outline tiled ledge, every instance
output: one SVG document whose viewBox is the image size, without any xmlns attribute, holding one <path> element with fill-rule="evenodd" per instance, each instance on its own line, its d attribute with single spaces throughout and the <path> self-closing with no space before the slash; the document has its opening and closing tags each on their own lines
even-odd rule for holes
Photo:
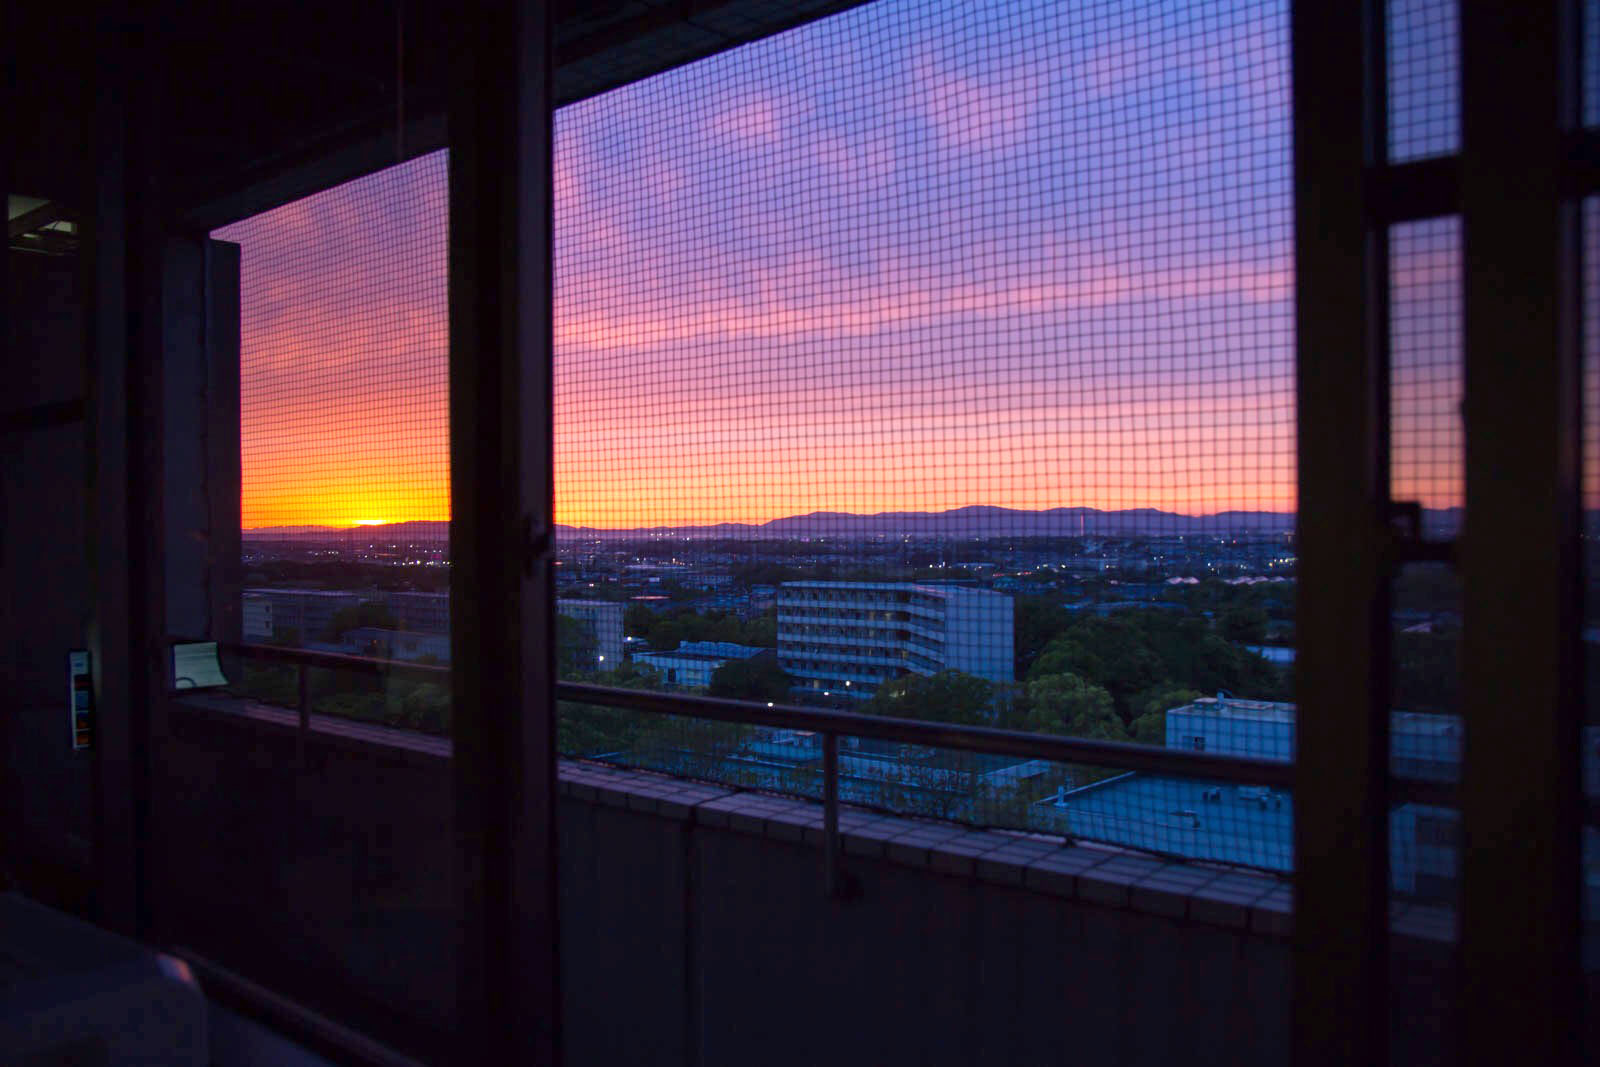
<svg viewBox="0 0 1600 1067">
<path fill-rule="evenodd" d="M 936 820 L 890 815 L 844 806 L 840 810 L 841 849 L 848 867 L 849 857 L 869 858 L 1106 907 L 1230 928 L 1281 941 L 1293 934 L 1291 886 L 1284 880 L 1251 872 L 1164 859 L 1111 846 L 1063 843 L 1058 839 L 1017 832 L 975 829 Z M 562 760 L 559 771 L 561 793 L 579 801 L 627 809 L 775 840 L 821 847 L 823 810 L 819 802 L 754 792 L 604 765 Z M 1436 951 L 1454 940 L 1454 918 L 1447 908 L 1398 902 L 1390 910 L 1396 940 Z"/>
<path fill-rule="evenodd" d="M 1294 910 L 1288 881 L 1248 871 L 1164 859 L 1112 846 L 1063 843 L 1060 839 L 1019 832 L 975 829 L 946 822 L 840 806 L 840 843 L 847 867 L 850 857 L 869 858 L 991 884 L 1020 888 L 1089 904 L 1245 931 L 1284 942 L 1292 935 Z M 563 760 L 559 765 L 560 793 L 576 800 L 653 814 L 698 825 L 821 848 L 823 808 L 819 802 L 754 792 L 605 765 Z M 1392 931 L 1402 950 L 1411 941 L 1416 949 L 1436 952 L 1455 940 L 1454 913 L 1443 907 L 1397 902 L 1391 908 Z"/>
</svg>

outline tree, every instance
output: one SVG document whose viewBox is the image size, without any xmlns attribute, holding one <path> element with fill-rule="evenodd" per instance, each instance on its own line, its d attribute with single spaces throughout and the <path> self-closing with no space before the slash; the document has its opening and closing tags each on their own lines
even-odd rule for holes
<svg viewBox="0 0 1600 1067">
<path fill-rule="evenodd" d="M 752 647 L 777 648 L 777 624 L 775 608 L 747 621 L 741 643 Z"/>
<path fill-rule="evenodd" d="M 1161 685 L 1141 693 L 1134 701 L 1134 718 L 1129 727 L 1133 740 L 1147 745 L 1164 746 L 1166 735 L 1165 720 L 1167 711 L 1191 703 L 1201 695 L 1197 690 L 1175 685 Z"/>
<path fill-rule="evenodd" d="M 1222 611 L 1217 618 L 1217 628 L 1224 638 L 1237 644 L 1261 644 L 1266 638 L 1268 619 L 1266 610 L 1257 600 L 1235 602 Z"/>
<path fill-rule="evenodd" d="M 405 726 L 425 732 L 442 735 L 449 733 L 450 713 L 450 694 L 444 687 L 431 683 L 422 683 L 401 700 L 401 719 Z"/>
<path fill-rule="evenodd" d="M 863 713 L 922 720 L 973 725 L 983 724 L 990 720 L 994 688 L 987 680 L 955 670 L 945 670 L 931 676 L 909 675 L 886 682 L 860 709 Z"/>
<path fill-rule="evenodd" d="M 711 696 L 746 700 L 781 702 L 787 701 L 794 681 L 769 654 L 746 659 L 731 659 L 713 672 L 708 691 Z"/>
<path fill-rule="evenodd" d="M 652 627 L 647 636 L 652 649 L 658 651 L 670 651 L 676 649 L 685 638 L 684 627 L 676 618 L 660 618 Z"/>
<path fill-rule="evenodd" d="M 624 614 L 624 631 L 627 636 L 634 637 L 645 637 L 653 626 L 657 618 L 656 612 L 642 603 L 632 603 L 626 608 Z"/>
<path fill-rule="evenodd" d="M 371 601 L 364 601 L 355 606 L 340 608 L 333 615 L 323 634 L 326 640 L 337 640 L 347 631 L 359 628 L 373 628 L 395 630 L 399 628 L 397 620 L 383 603 Z"/>
<path fill-rule="evenodd" d="M 1105 740 L 1128 740 L 1127 730 L 1116 711 L 1110 694 L 1102 687 L 1086 681 L 1073 673 L 1046 675 L 1030 681 L 1024 690 L 1027 706 L 1026 728 L 1036 731 Z"/>
<path fill-rule="evenodd" d="M 1014 627 L 1015 677 L 1026 677 L 1032 666 L 1052 640 L 1065 630 L 1071 623 L 1071 615 L 1053 599 L 1041 596 L 1019 596 L 1014 599 Z"/>
<path fill-rule="evenodd" d="M 558 751 L 567 756 L 602 756 L 631 749 L 646 727 L 647 713 L 593 705 L 564 703 L 559 706 L 557 722 Z M 619 688 L 648 690 L 660 688 L 660 673 L 647 666 L 626 662 L 615 670 L 586 676 L 597 684 Z"/>
<path fill-rule="evenodd" d="M 593 621 L 562 613 L 557 616 L 557 639 L 556 660 L 558 673 L 563 678 L 593 670 L 597 664 L 598 646 Z"/>
</svg>

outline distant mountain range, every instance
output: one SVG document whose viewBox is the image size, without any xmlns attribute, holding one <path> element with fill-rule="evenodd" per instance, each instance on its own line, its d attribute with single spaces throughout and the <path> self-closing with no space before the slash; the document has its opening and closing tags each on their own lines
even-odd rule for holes
<svg viewBox="0 0 1600 1067">
<path fill-rule="evenodd" d="M 694 526 L 611 529 L 558 525 L 558 538 L 619 540 L 666 536 L 684 539 L 766 539 L 912 537 L 961 538 L 1023 538 L 1083 536 L 1143 536 L 1268 535 L 1293 532 L 1295 514 L 1264 511 L 1232 511 L 1196 516 L 1146 508 L 1107 511 L 1083 507 L 1025 510 L 977 504 L 940 512 L 885 512 L 867 515 L 838 512 L 820 512 L 780 518 L 759 524 L 728 523 Z M 243 533 L 245 540 L 297 542 L 381 539 L 438 542 L 447 540 L 449 523 L 441 521 L 416 521 L 382 525 L 350 527 L 288 526 L 247 529 Z M 1461 508 L 1424 510 L 1425 535 L 1435 538 L 1455 536 L 1460 526 Z"/>
</svg>

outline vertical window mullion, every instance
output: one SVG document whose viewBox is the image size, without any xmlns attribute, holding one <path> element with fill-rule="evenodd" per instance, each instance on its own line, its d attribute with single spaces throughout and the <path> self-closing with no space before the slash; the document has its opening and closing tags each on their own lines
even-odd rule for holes
<svg viewBox="0 0 1600 1067">
<path fill-rule="evenodd" d="M 1579 735 L 1577 531 L 1578 388 L 1576 212 L 1563 193 L 1563 143 L 1575 110 L 1573 68 L 1563 53 L 1574 45 L 1565 2 L 1463 6 L 1463 112 L 1462 205 L 1464 222 L 1466 521 L 1462 550 L 1464 581 L 1463 707 L 1467 725 L 1462 784 L 1464 835 L 1461 933 L 1463 1048 L 1472 1062 L 1564 1062 L 1576 1054 L 1579 931 Z"/>
<path fill-rule="evenodd" d="M 1376 3 L 1329 5 L 1301 2 L 1293 8 L 1291 41 L 1294 85 L 1296 307 L 1299 480 L 1297 654 L 1298 730 L 1295 847 L 1294 1055 L 1296 1063 L 1384 1063 L 1388 1054 L 1387 721 L 1384 660 L 1387 602 L 1384 550 L 1388 484 L 1383 417 L 1384 352 L 1381 290 L 1386 276 L 1380 229 L 1369 201 L 1368 170 L 1382 150 L 1381 14 Z"/>
</svg>

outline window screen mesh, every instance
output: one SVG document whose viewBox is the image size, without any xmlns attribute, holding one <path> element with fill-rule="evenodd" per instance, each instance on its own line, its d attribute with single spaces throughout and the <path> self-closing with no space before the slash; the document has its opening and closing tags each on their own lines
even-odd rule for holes
<svg viewBox="0 0 1600 1067">
<path fill-rule="evenodd" d="M 1390 404 L 1391 494 L 1394 499 L 1419 502 L 1425 509 L 1425 533 L 1438 539 L 1456 535 L 1463 498 L 1462 372 L 1461 229 L 1459 218 L 1447 217 L 1397 225 L 1390 230 Z"/>
<path fill-rule="evenodd" d="M 561 110 L 556 128 L 556 441 L 559 662 L 566 678 L 1009 727 L 1287 761 L 1293 753 L 1294 383 L 1287 11 L 1280 2 L 1178 11 L 1167 5 L 929 4 L 885 0 Z M 427 535 L 445 518 L 444 158 L 438 154 L 228 229 L 245 258 L 245 525 L 256 574 L 245 609 L 274 638 L 392 658 L 428 658 L 449 621 Z M 842 760 L 856 803 L 1061 832 L 1166 852 L 1287 870 L 1290 798 L 1252 783 L 1196 782 L 881 745 L 863 737 Z M 794 733 L 570 707 L 561 722 L 566 753 L 800 793 L 813 788 L 816 742 Z M 439 729 L 442 717 L 412 695 L 375 704 L 358 692 L 317 709 Z M 320 580 L 330 559 L 359 579 Z"/>
<path fill-rule="evenodd" d="M 228 226 L 212 235 L 240 245 L 241 514 L 245 570 L 242 615 L 245 641 L 442 665 L 449 660 L 448 551 L 449 486 L 446 155 L 437 152 Z M 448 729 L 448 679 L 377 677 L 311 669 L 302 688 L 297 667 L 246 662 L 235 682 L 252 698 L 326 714 L 443 733 Z"/>
<path fill-rule="evenodd" d="M 935 3 L 884 0 L 563 109 L 556 128 L 556 452 L 561 660 L 567 678 L 667 689 L 1288 759 L 1293 747 L 1294 318 L 1287 4 Z M 886 745 L 862 738 L 840 756 L 847 797 L 857 803 L 1036 828 L 1286 871 L 1291 821 L 1288 797 L 1248 783 L 1199 783 Z M 821 743 L 808 735 L 569 707 L 562 723 L 566 753 L 788 791 L 815 790 Z"/>
<path fill-rule="evenodd" d="M 242 526 L 258 538 L 273 528 L 321 527 L 350 531 L 362 524 L 447 521 L 449 513 L 445 154 L 439 152 L 228 226 L 212 236 L 241 244 L 241 362 Z M 418 530 L 442 546 L 443 527 Z"/>
<path fill-rule="evenodd" d="M 1460 707 L 1461 585 L 1453 563 L 1413 563 L 1400 567 L 1391 585 L 1390 677 L 1391 682 L 1390 767 L 1396 779 L 1396 802 L 1389 817 L 1391 890 L 1408 908 L 1402 925 L 1434 930 L 1434 936 L 1453 937 L 1459 888 L 1460 819 L 1458 810 L 1406 799 L 1406 781 L 1435 785 L 1459 781 L 1465 729 Z M 1389 232 L 1390 458 L 1391 498 L 1420 505 L 1421 534 L 1426 540 L 1447 541 L 1459 535 L 1464 497 L 1462 403 L 1463 339 L 1461 228 L 1459 217 L 1445 217 L 1393 226 Z"/>
<path fill-rule="evenodd" d="M 1388 114 L 1388 156 L 1394 163 L 1453 154 L 1460 149 L 1460 52 L 1458 0 L 1388 0 L 1386 7 L 1386 79 Z"/>
<path fill-rule="evenodd" d="M 1582 18 L 1581 68 L 1582 72 L 1582 121 L 1587 127 L 1600 123 L 1600 0 L 1584 0 L 1581 10 Z"/>
<path fill-rule="evenodd" d="M 1583 201 L 1581 215 L 1583 260 L 1582 297 L 1582 496 L 1581 503 L 1583 607 L 1582 616 L 1582 663 L 1585 700 L 1584 725 L 1580 754 L 1583 787 L 1589 813 L 1600 796 L 1600 198 L 1590 196 Z M 1587 818 L 1582 831 L 1583 881 L 1581 903 L 1583 919 L 1583 965 L 1586 972 L 1600 971 L 1600 828 Z M 1589 1026 L 1592 1053 L 1600 1053 L 1600 1048 L 1592 1047 L 1594 1025 Z M 1586 13 L 1593 13 L 1594 5 L 1586 5 Z"/>
<path fill-rule="evenodd" d="M 183 862 L 235 906 L 226 923 L 211 923 L 212 906 L 183 917 L 183 941 L 210 959 L 301 997 L 309 1008 L 422 1060 L 438 1060 L 456 1032 L 460 891 L 456 883 L 454 803 L 443 761 L 449 724 L 447 533 L 449 510 L 445 156 L 437 152 L 228 226 L 212 236 L 240 245 L 240 414 L 243 633 L 247 646 L 277 645 L 266 654 L 279 657 L 316 652 L 413 662 L 409 672 L 386 666 L 339 670 L 261 657 L 259 647 L 228 658 L 236 700 L 227 706 L 280 728 L 252 731 L 247 746 L 226 732 L 200 764 L 220 785 L 216 804 L 179 803 L 187 840 L 217 841 Z"/>
</svg>

